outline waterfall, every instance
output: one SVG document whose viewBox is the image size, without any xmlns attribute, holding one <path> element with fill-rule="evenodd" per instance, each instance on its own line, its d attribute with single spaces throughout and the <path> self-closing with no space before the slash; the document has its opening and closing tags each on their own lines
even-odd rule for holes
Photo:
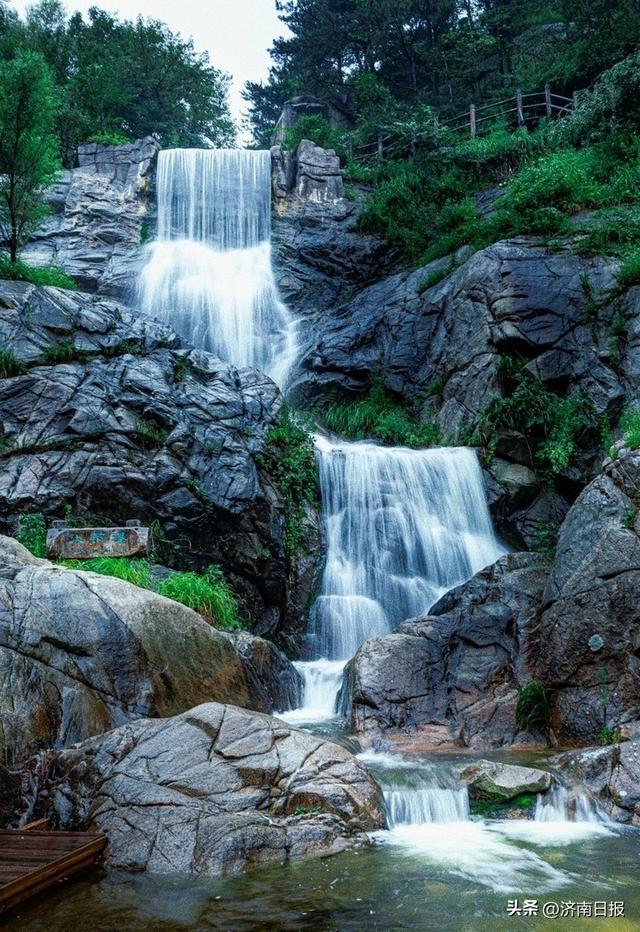
<svg viewBox="0 0 640 932">
<path fill-rule="evenodd" d="M 607 817 L 599 811 L 595 802 L 588 794 L 580 790 L 574 791 L 570 796 L 566 788 L 559 784 L 555 784 L 543 795 L 539 795 L 537 799 L 534 819 L 538 822 L 555 822 L 604 823 L 609 821 Z"/>
<path fill-rule="evenodd" d="M 139 302 L 143 312 L 164 321 L 194 346 L 213 352 L 237 366 L 252 366 L 264 371 L 283 387 L 297 348 L 294 322 L 279 296 L 272 271 L 270 235 L 271 197 L 271 164 L 269 151 L 174 149 L 159 152 L 157 174 L 158 238 L 149 248 L 148 260 L 140 275 Z"/>
<path fill-rule="evenodd" d="M 312 611 L 305 653 L 312 659 L 298 665 L 307 684 L 314 678 L 313 699 L 305 690 L 304 707 L 314 719 L 321 708 L 333 711 L 337 687 L 336 664 L 345 664 L 366 639 L 391 632 L 401 621 L 427 611 L 446 591 L 461 583 L 504 553 L 494 536 L 485 496 L 481 470 L 474 452 L 467 448 L 443 448 L 424 450 L 385 447 L 370 443 L 334 443 L 318 438 L 317 447 L 327 555 L 320 593 Z"/>
<path fill-rule="evenodd" d="M 404 788 L 382 790 L 383 794 L 387 824 L 390 829 L 402 825 L 419 825 L 427 823 L 443 824 L 470 820 L 469 809 L 468 790 L 464 788 L 455 789 L 434 786 L 426 788 L 409 790 Z"/>
</svg>

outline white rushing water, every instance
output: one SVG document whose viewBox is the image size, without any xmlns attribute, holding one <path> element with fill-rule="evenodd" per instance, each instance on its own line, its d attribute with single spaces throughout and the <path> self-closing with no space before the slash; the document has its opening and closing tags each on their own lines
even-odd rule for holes
<svg viewBox="0 0 640 932">
<path fill-rule="evenodd" d="M 340 681 L 338 662 L 344 666 L 366 639 L 388 633 L 402 621 L 427 611 L 446 591 L 463 582 L 504 553 L 494 534 L 486 502 L 481 470 L 475 453 L 467 448 L 443 448 L 424 450 L 385 447 L 370 443 L 333 443 L 318 437 L 317 448 L 327 554 L 320 594 L 313 607 L 307 639 L 307 656 L 315 659 L 298 665 L 307 685 L 303 709 L 295 712 L 297 720 L 314 720 L 332 714 Z"/>
<path fill-rule="evenodd" d="M 279 296 L 272 270 L 270 235 L 271 213 L 271 164 L 269 151 L 170 149 L 159 152 L 157 176 L 158 238 L 149 248 L 149 256 L 140 278 L 139 300 L 142 311 L 164 321 L 194 346 L 214 353 L 237 366 L 253 366 L 269 374 L 282 388 L 295 355 L 297 346 L 294 321 Z"/>
<path fill-rule="evenodd" d="M 409 759 L 394 754 L 366 751 L 357 756 L 373 773 L 382 788 L 388 829 L 373 834 L 375 842 L 395 848 L 402 855 L 423 860 L 447 873 L 454 873 L 499 892 L 532 890 L 551 891 L 571 883 L 572 875 L 548 860 L 548 849 L 568 846 L 598 835 L 610 835 L 610 828 L 601 822 L 588 795 L 579 792 L 570 794 L 561 786 L 556 786 L 538 801 L 535 819 L 487 820 L 470 816 L 467 788 L 458 784 L 451 770 L 444 762 Z M 573 805 L 573 798 L 583 805 Z"/>
</svg>

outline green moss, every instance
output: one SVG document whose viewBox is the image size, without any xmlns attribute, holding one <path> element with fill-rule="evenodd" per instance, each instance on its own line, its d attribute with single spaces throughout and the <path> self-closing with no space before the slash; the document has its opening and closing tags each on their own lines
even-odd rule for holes
<svg viewBox="0 0 640 932">
<path fill-rule="evenodd" d="M 312 436 L 308 428 L 284 405 L 279 424 L 267 431 L 265 451 L 255 455 L 256 463 L 271 476 L 286 504 L 283 541 L 285 552 L 289 559 L 293 559 L 304 551 L 304 524 L 307 506 L 318 506 L 318 477 Z"/>
<path fill-rule="evenodd" d="M 504 819 L 509 811 L 515 809 L 521 809 L 529 814 L 534 808 L 538 797 L 534 794 L 529 794 L 523 793 L 509 800 L 502 800 L 483 798 L 474 798 L 470 799 L 470 811 L 472 815 L 487 819 Z"/>
<path fill-rule="evenodd" d="M 21 261 L 12 262 L 6 257 L 0 256 L 0 279 L 24 281 L 40 287 L 51 286 L 73 290 L 77 290 L 77 283 L 64 270 L 57 266 L 39 267 L 32 267 Z"/>
<path fill-rule="evenodd" d="M 371 438 L 389 444 L 417 448 L 433 446 L 441 442 L 441 433 L 439 427 L 433 422 L 420 419 L 407 408 L 392 397 L 379 377 L 374 376 L 371 380 L 368 392 L 361 398 L 349 401 L 335 402 L 327 407 L 320 415 L 321 420 L 326 427 L 342 436 L 356 440 Z"/>
</svg>

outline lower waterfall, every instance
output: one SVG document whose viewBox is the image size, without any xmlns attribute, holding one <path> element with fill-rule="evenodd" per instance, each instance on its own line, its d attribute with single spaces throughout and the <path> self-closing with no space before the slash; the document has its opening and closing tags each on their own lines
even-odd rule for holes
<svg viewBox="0 0 640 932">
<path fill-rule="evenodd" d="M 313 607 L 305 647 L 306 660 L 297 664 L 305 682 L 304 706 L 290 715 L 300 721 L 331 717 L 341 680 L 341 670 L 365 640 L 391 632 L 401 621 L 427 611 L 445 592 L 463 582 L 504 553 L 494 534 L 486 502 L 481 470 L 475 452 L 467 448 L 442 448 L 419 450 L 386 447 L 367 442 L 331 442 L 318 437 L 317 448 L 327 554 L 320 594 Z"/>
</svg>

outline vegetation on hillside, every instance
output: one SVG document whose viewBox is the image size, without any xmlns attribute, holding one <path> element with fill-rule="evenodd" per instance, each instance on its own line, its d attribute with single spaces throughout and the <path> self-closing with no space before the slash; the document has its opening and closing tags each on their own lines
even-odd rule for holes
<svg viewBox="0 0 640 932">
<path fill-rule="evenodd" d="M 215 626 L 227 630 L 239 630 L 243 628 L 239 600 L 226 580 L 220 567 L 212 564 L 202 573 L 191 571 L 174 571 L 162 576 L 156 575 L 152 564 L 144 558 L 105 557 L 78 560 L 61 560 L 60 564 L 71 569 L 77 569 L 117 578 L 149 590 L 193 609 Z M 41 512 L 21 515 L 15 536 L 35 557 L 46 558 L 46 522 Z M 65 519 L 72 524 L 78 523 L 68 506 L 65 510 Z"/>
<path fill-rule="evenodd" d="M 229 76 L 212 66 L 206 53 L 197 53 L 191 40 L 183 40 L 160 21 L 139 16 L 135 21 L 122 20 L 97 6 L 92 6 L 85 18 L 79 13 L 68 14 L 61 0 L 40 0 L 29 7 L 25 21 L 20 21 L 15 13 L 0 5 L 0 59 L 10 61 L 23 54 L 39 55 L 51 72 L 59 104 L 54 114 L 60 151 L 65 165 L 72 165 L 78 144 L 92 140 L 112 144 L 156 134 L 163 145 L 204 146 L 234 144 L 235 132 L 228 105 Z"/>
</svg>

